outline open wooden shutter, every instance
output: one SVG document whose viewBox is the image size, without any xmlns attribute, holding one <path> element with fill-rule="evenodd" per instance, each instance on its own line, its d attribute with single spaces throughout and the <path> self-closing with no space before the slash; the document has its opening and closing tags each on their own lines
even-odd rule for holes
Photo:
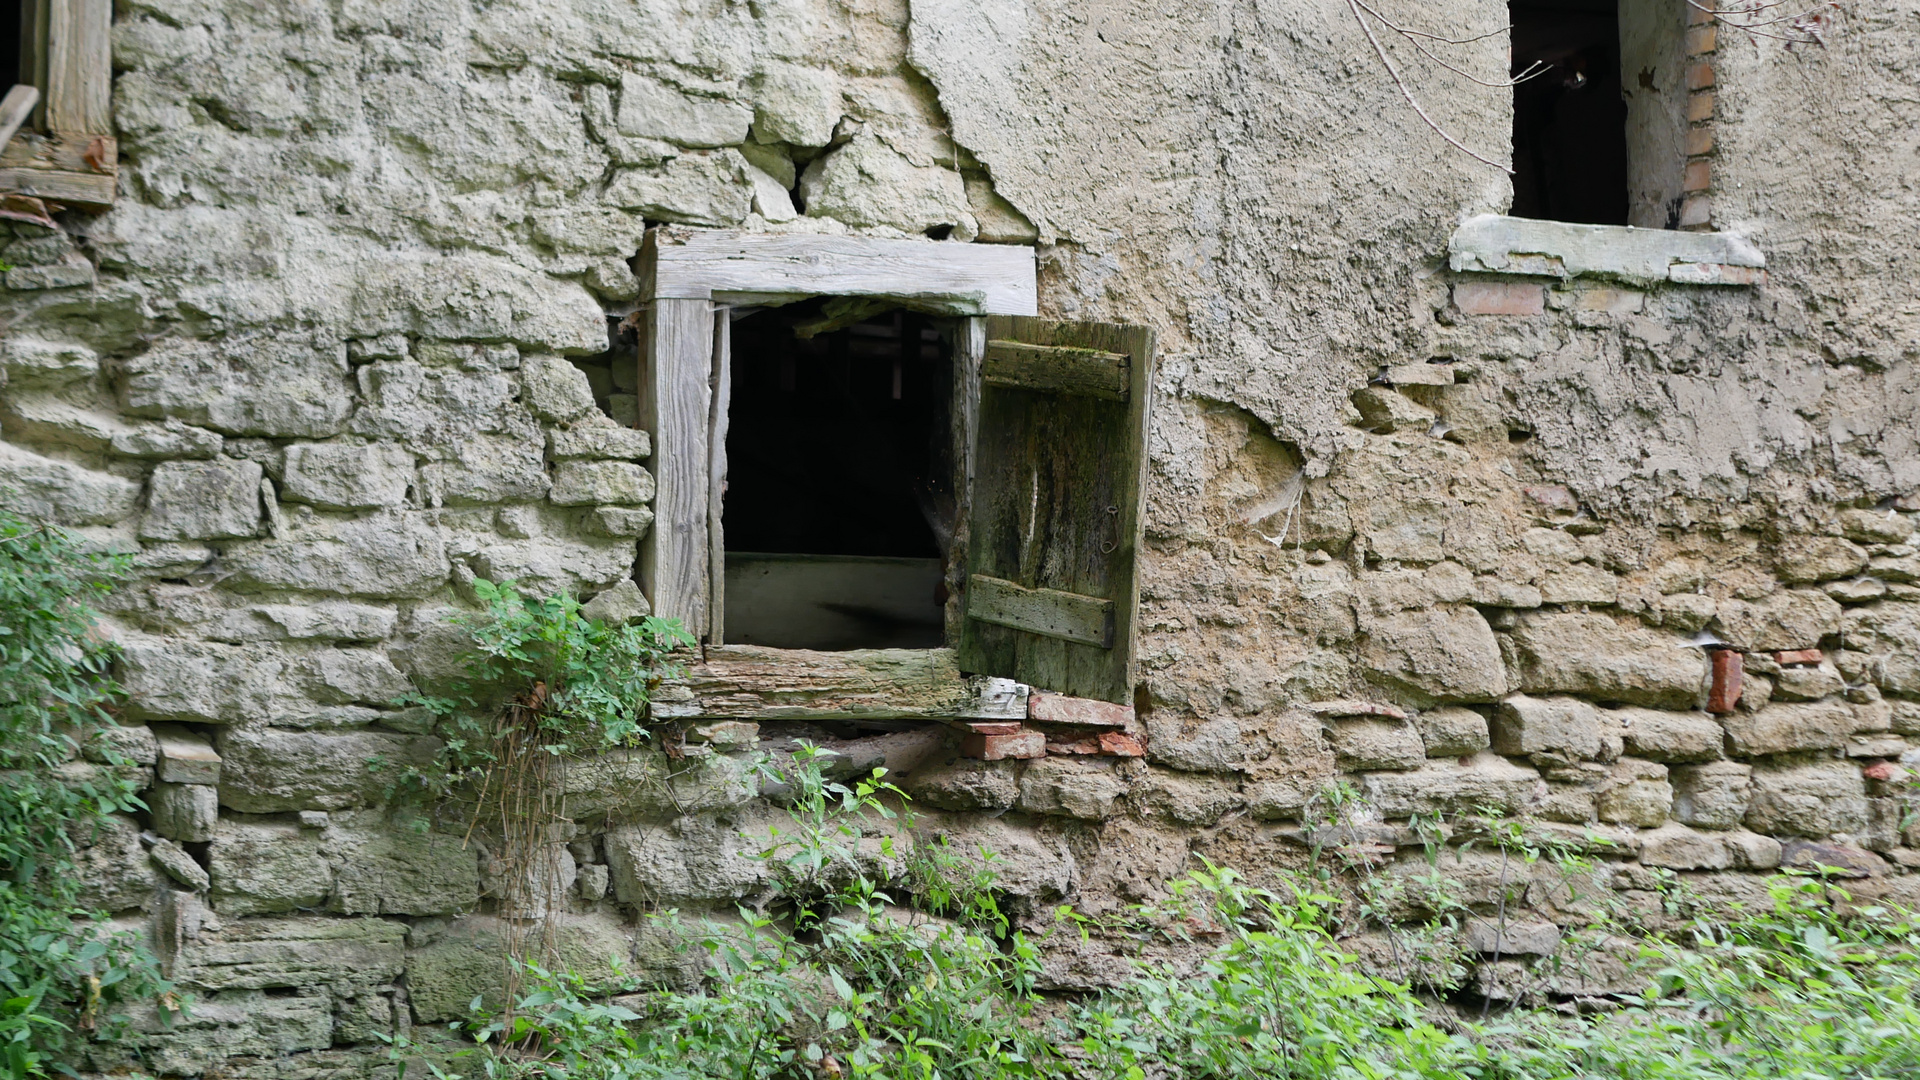
<svg viewBox="0 0 1920 1080">
<path fill-rule="evenodd" d="M 986 320 L 987 341 L 981 365 L 963 618 L 958 657 L 962 671 L 1011 678 L 1042 689 L 1123 704 L 1131 703 L 1138 585 L 1137 567 L 1154 342 L 1154 332 L 1143 327 L 995 316 Z"/>
</svg>

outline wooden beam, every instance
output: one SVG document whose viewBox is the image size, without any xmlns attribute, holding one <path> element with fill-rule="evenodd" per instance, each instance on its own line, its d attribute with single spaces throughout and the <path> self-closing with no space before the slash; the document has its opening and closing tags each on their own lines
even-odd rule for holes
<svg viewBox="0 0 1920 1080">
<path fill-rule="evenodd" d="M 1115 623 L 1113 601 L 1054 589 L 1025 587 L 1013 582 L 976 573 L 968 578 L 968 618 L 1057 639 L 1109 649 L 1113 647 Z"/>
<path fill-rule="evenodd" d="M 1037 310 L 1037 275 L 1033 250 L 1029 247 L 840 236 L 751 234 L 730 231 L 663 228 L 650 231 L 641 280 L 651 279 L 651 297 L 677 299 L 709 299 L 719 296 L 796 299 L 811 296 L 871 296 L 940 303 L 959 314 L 1035 314 Z"/>
<path fill-rule="evenodd" d="M 0 146 L 5 146 L 31 114 L 39 99 L 39 93 L 36 87 L 16 83 L 0 101 Z"/>
<path fill-rule="evenodd" d="M 1019 389 L 1094 397 L 1123 402 L 1127 396 L 1129 377 L 1127 354 L 1087 348 L 1039 345 L 993 339 L 987 345 L 983 376 L 985 383 Z"/>
<path fill-rule="evenodd" d="M 0 168 L 0 193 L 28 195 L 52 202 L 88 207 L 106 207 L 112 204 L 116 186 L 115 176 L 28 168 Z"/>
<path fill-rule="evenodd" d="M 724 497 L 727 473 L 727 443 L 731 389 L 730 355 L 731 339 L 731 312 L 723 307 L 715 312 L 713 358 L 710 379 L 712 393 L 710 417 L 708 516 L 709 546 L 709 599 L 708 638 L 716 646 L 725 640 L 724 619 L 725 593 L 725 542 L 723 521 Z"/>
<path fill-rule="evenodd" d="M 642 575 L 655 615 L 681 620 L 696 639 L 704 639 L 708 631 L 710 559 L 709 522 L 710 492 L 709 436 L 714 322 L 711 302 L 697 299 L 654 300 L 648 317 L 648 337 L 639 404 L 641 426 L 651 433 L 654 447 L 652 462 L 656 484 L 654 524 L 642 545 Z"/>
<path fill-rule="evenodd" d="M 45 126 L 54 133 L 109 136 L 112 132 L 110 105 L 111 76 L 110 39 L 112 0 L 49 0 L 46 25 L 46 93 Z"/>
</svg>

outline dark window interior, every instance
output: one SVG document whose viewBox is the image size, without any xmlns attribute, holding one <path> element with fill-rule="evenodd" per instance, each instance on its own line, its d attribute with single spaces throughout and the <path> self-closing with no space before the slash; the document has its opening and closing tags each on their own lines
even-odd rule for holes
<svg viewBox="0 0 1920 1080">
<path fill-rule="evenodd" d="M 1625 225 L 1628 219 L 1627 110 L 1622 94 L 1617 0 L 1512 0 L 1509 7 L 1512 29 L 1512 73 L 1518 75 L 1537 63 L 1546 66 L 1544 72 L 1515 86 L 1514 170 L 1514 216 L 1584 223 Z"/>
<path fill-rule="evenodd" d="M 23 0 L 0 0 L 0 96 L 15 84 L 31 81 L 20 77 L 23 30 Z"/>
<path fill-rule="evenodd" d="M 834 328 L 845 302 L 815 301 L 749 313 L 731 326 L 731 384 L 723 522 L 727 562 L 724 626 L 725 642 L 799 648 L 936 647 L 943 643 L 943 562 L 952 530 L 952 366 L 937 318 L 895 309 Z"/>
</svg>

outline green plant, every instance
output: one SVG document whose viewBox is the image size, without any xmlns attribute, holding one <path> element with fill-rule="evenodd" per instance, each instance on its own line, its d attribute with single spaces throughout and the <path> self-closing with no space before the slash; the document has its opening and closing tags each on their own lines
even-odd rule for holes
<svg viewBox="0 0 1920 1080">
<path fill-rule="evenodd" d="M 115 561 L 84 554 L 63 534 L 0 511 L 0 1076 L 17 1079 L 70 1071 L 78 1038 L 111 1033 L 121 1004 L 169 992 L 153 961 L 126 936 L 107 933 L 104 914 L 81 909 L 75 850 L 109 815 L 142 809 L 127 763 L 99 733 L 115 724 L 110 713 L 119 691 L 107 674 L 115 651 L 97 632 L 86 600 L 109 591 L 121 568 Z M 83 747 L 104 764 L 95 768 L 79 760 Z"/>
<path fill-rule="evenodd" d="M 468 838 L 488 845 L 495 869 L 495 898 L 514 927 L 507 959 L 510 991 L 531 946 L 531 934 L 546 930 L 544 914 L 557 906 L 556 832 L 568 824 L 563 785 L 555 782 L 566 757 L 600 753 L 637 744 L 648 735 L 647 710 L 653 689 L 673 671 L 664 661 L 670 650 L 693 642 L 677 622 L 650 617 L 625 626 L 587 618 L 578 599 L 564 593 L 542 599 L 521 593 L 510 580 L 497 584 L 480 578 L 472 586 L 484 608 L 460 619 L 472 646 L 459 657 L 460 673 L 442 693 L 414 695 L 401 703 L 426 711 L 440 742 L 432 765 L 402 771 L 397 786 L 437 802 L 464 798 L 469 804 Z"/>
</svg>

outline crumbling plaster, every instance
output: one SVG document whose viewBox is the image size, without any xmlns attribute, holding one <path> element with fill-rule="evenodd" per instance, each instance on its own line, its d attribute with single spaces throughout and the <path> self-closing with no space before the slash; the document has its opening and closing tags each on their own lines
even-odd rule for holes
<svg viewBox="0 0 1920 1080">
<path fill-rule="evenodd" d="M 1063 899 L 1095 911 L 1150 896 L 1196 852 L 1252 871 L 1305 864 L 1315 791 L 1343 776 L 1379 811 L 1365 837 L 1414 872 L 1409 814 L 1500 806 L 1575 838 L 1589 828 L 1611 838 L 1595 880 L 1654 918 L 1653 869 L 1674 869 L 1724 899 L 1811 842 L 1871 872 L 1856 894 L 1914 899 L 1920 835 L 1900 824 L 1901 762 L 1920 749 L 1920 570 L 1913 235 L 1920 13 L 1911 3 L 1849 7 L 1819 50 L 1726 35 L 1719 53 L 1713 222 L 1765 255 L 1765 279 L 1738 286 L 1470 273 L 1448 267 L 1448 242 L 1462 222 L 1507 208 L 1505 176 L 1452 150 L 1407 107 L 1340 0 L 1158 5 L 874 0 L 158 3 L 121 3 L 113 32 L 122 192 L 110 213 L 5 224 L 0 470 L 8 502 L 131 556 L 136 580 L 107 604 L 130 696 L 125 737 L 154 809 L 101 835 L 85 855 L 92 896 L 153 940 L 201 1006 L 186 1028 L 143 1034 L 146 1067 L 167 1075 L 277 1076 L 291 1053 L 322 1075 L 355 1075 L 385 1032 L 452 1016 L 497 973 L 489 862 L 450 833 L 400 828 L 356 762 L 429 753 L 422 722 L 394 698 L 446 676 L 475 574 L 588 593 L 613 617 L 639 610 L 627 577 L 652 513 L 648 442 L 608 418 L 634 415 L 631 355 L 596 361 L 640 290 L 630 262 L 649 222 L 1037 244 L 1043 316 L 1152 324 L 1161 340 L 1143 575 L 1139 760 L 969 761 L 937 729 L 834 742 L 849 770 L 886 763 L 915 797 L 924 830 L 993 848 L 1016 917 L 1032 921 Z M 780 825 L 745 762 L 824 729 L 700 725 L 674 778 L 648 752 L 597 760 L 571 777 L 584 818 L 559 867 L 575 883 L 555 934 L 582 966 L 620 947 L 662 978 L 690 978 L 672 940 L 632 916 L 643 905 L 722 906 L 765 885 L 739 834 Z M 1440 74 L 1389 35 L 1387 47 L 1436 121 L 1484 154 L 1507 151 L 1507 94 Z M 1490 77 L 1505 69 L 1501 3 L 1480 0 L 1445 12 L 1463 64 Z M 1730 714 L 1706 714 L 1708 660 L 1687 642 L 1702 631 L 1747 654 L 1747 686 Z M 1047 987 L 1084 990 L 1124 969 L 1108 945 L 1066 943 L 1048 959 Z M 1488 898 L 1498 872 L 1478 853 L 1451 869 Z M 1393 2 L 1393 17 L 1424 26 L 1430 9 Z"/>
</svg>

